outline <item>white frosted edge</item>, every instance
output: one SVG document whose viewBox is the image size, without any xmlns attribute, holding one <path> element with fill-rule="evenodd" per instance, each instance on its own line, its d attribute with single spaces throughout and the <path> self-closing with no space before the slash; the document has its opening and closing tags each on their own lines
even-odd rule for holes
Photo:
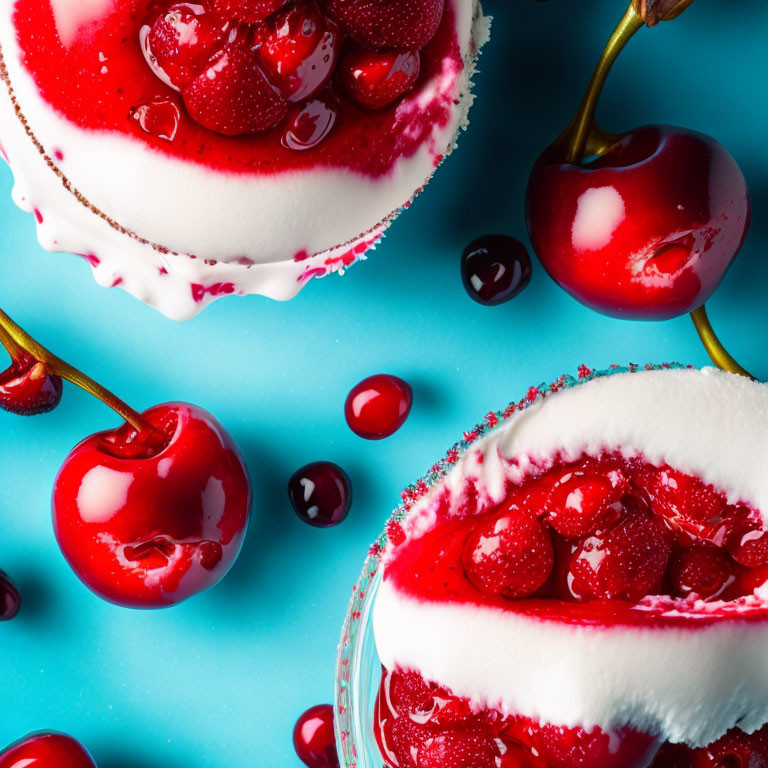
<svg viewBox="0 0 768 768">
<path fill-rule="evenodd" d="M 497 708 L 506 713 L 525 715 L 543 722 L 570 727 L 613 729 L 629 725 L 670 741 L 695 747 L 709 744 L 735 725 L 750 733 L 768 721 L 768 622 L 725 622 L 691 629 L 593 628 L 544 621 L 493 608 L 465 604 L 427 603 L 402 595 L 384 579 L 377 594 L 373 616 L 377 650 L 384 667 L 417 670 L 423 677 L 446 686 L 456 695 L 469 698 L 476 706 Z"/>
<path fill-rule="evenodd" d="M 404 100 L 399 109 L 415 109 L 440 93 L 458 101 L 448 126 L 437 128 L 413 156 L 399 159 L 389 175 L 377 179 L 340 169 L 287 172 L 274 176 L 241 176 L 219 173 L 148 150 L 145 144 L 120 135 L 82 131 L 49 108 L 22 64 L 11 20 L 13 3 L 6 4 L 0 24 L 0 41 L 13 87 L 32 129 L 50 157 L 56 149 L 64 153 L 59 169 L 91 203 L 129 230 L 176 253 L 164 254 L 119 232 L 79 203 L 46 164 L 20 125 L 3 86 L 0 96 L 0 142 L 15 176 L 14 201 L 24 210 L 42 213 L 37 225 L 39 242 L 45 249 L 97 255 L 100 264 L 93 270 L 98 283 L 107 286 L 116 284 L 175 320 L 189 319 L 217 297 L 214 292 L 195 302 L 189 286 L 233 283 L 238 295 L 256 293 L 282 300 L 292 298 L 307 283 L 301 277 L 308 273 L 318 276 L 343 269 L 335 260 L 359 246 L 373 246 L 398 212 L 429 180 L 435 171 L 435 156 L 450 154 L 472 102 L 471 83 L 478 48 L 487 39 L 489 20 L 483 16 L 478 0 L 455 0 L 456 23 L 465 69 L 460 72 L 445 70 L 413 97 Z M 293 256 L 302 251 L 316 255 L 307 261 L 295 262 Z M 244 257 L 256 264 L 246 267 L 238 262 Z"/>
<path fill-rule="evenodd" d="M 442 603 L 424 603 L 396 594 L 386 578 L 386 559 L 383 583 L 374 608 L 374 628 L 379 655 L 385 665 L 410 668 L 476 702 L 561 725 L 610 728 L 627 724 L 661 733 L 664 738 L 697 746 L 711 742 L 736 725 L 750 732 L 768 721 L 768 623 L 730 621 L 693 629 L 587 628 L 530 618 L 490 608 Z M 415 504 L 403 524 L 408 536 L 418 536 L 435 525 L 435 508 L 447 489 L 448 508 L 458 509 L 469 481 L 476 486 L 481 511 L 504 501 L 506 481 L 522 482 L 536 464 L 546 467 L 558 451 L 566 460 L 618 449 L 626 455 L 641 454 L 654 465 L 668 464 L 725 491 L 730 503 L 745 502 L 764 513 L 768 510 L 768 386 L 710 368 L 645 371 L 601 377 L 547 397 L 512 417 L 469 448 L 449 471 L 445 479 Z M 763 586 L 759 598 L 768 598 Z"/>
<path fill-rule="evenodd" d="M 458 505 L 470 479 L 476 482 L 481 510 L 496 505 L 504 499 L 507 480 L 519 484 L 538 465 L 546 468 L 558 451 L 566 460 L 577 460 L 582 454 L 597 455 L 606 450 L 620 450 L 627 456 L 640 454 L 657 467 L 666 463 L 678 470 L 698 477 L 726 494 L 729 503 L 745 502 L 762 513 L 764 521 L 768 520 L 768 473 L 763 469 L 768 455 L 768 385 L 712 368 L 696 369 L 668 369 L 604 376 L 545 397 L 524 411 L 518 412 L 467 450 L 438 487 L 441 494 L 448 489 L 452 503 Z M 431 527 L 438 491 L 434 489 L 416 503 L 404 524 L 407 532 L 413 535 Z"/>
</svg>

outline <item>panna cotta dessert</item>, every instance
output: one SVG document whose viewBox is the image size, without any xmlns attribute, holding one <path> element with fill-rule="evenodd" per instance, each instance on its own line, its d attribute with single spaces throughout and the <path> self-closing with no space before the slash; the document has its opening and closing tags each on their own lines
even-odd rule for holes
<svg viewBox="0 0 768 768">
<path fill-rule="evenodd" d="M 477 0 L 147 0 L 7 0 L 0 15 L 0 147 L 14 174 L 13 200 L 36 217 L 40 242 L 45 248 L 84 255 L 100 284 L 122 287 L 176 320 L 187 318 L 221 295 L 255 293 L 288 300 L 311 278 L 349 267 L 378 242 L 391 220 L 423 188 L 466 124 L 475 59 L 489 29 Z"/>
<path fill-rule="evenodd" d="M 532 388 L 522 401 L 489 416 L 407 493 L 388 527 L 381 562 L 381 580 L 373 607 L 373 634 L 384 671 L 373 718 L 376 739 L 386 768 L 756 768 L 768 765 L 768 483 L 764 465 L 768 450 L 768 385 L 717 370 L 651 366 L 594 373 L 582 367 L 578 380 L 565 376 L 549 387 Z"/>
</svg>

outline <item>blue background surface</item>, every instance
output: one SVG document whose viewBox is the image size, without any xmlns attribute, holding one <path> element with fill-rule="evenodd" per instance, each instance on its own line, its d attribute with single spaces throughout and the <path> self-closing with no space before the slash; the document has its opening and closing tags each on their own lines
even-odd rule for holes
<svg viewBox="0 0 768 768">
<path fill-rule="evenodd" d="M 572 115 L 601 46 L 623 10 L 623 0 L 552 0 L 486 0 L 486 10 L 496 16 L 494 37 L 482 60 L 471 127 L 454 155 L 373 257 L 344 276 L 314 282 L 289 305 L 254 297 L 220 301 L 188 325 L 175 325 L 120 291 L 98 288 L 80 259 L 43 252 L 34 238 L 33 219 L 12 207 L 8 169 L 0 169 L 0 305 L 54 349 L 140 408 L 171 399 L 187 399 L 213 411 L 241 444 L 255 478 L 256 499 L 252 526 L 241 558 L 221 586 L 175 609 L 145 614 L 112 607 L 89 593 L 66 567 L 52 535 L 48 501 L 55 473 L 70 448 L 87 434 L 113 425 L 116 419 L 98 403 L 70 387 L 61 408 L 46 417 L 24 420 L 0 413 L 0 567 L 11 573 L 23 592 L 24 608 L 18 619 L 0 627 L 0 743 L 41 728 L 66 730 L 86 742 L 102 768 L 298 767 L 290 739 L 295 718 L 308 706 L 331 699 L 336 646 L 347 602 L 366 552 L 405 485 L 419 476 L 464 430 L 532 385 L 588 365 L 675 360 L 703 365 L 707 360 L 688 318 L 659 324 L 625 323 L 592 314 L 557 289 L 537 264 L 531 287 L 510 304 L 485 309 L 466 297 L 459 278 L 459 252 L 472 237 L 494 229 L 523 237 L 522 201 L 528 170 L 534 158 Z M 733 354 L 762 378 L 768 377 L 768 311 L 765 306 L 768 241 L 767 47 L 768 7 L 763 0 L 698 0 L 680 21 L 640 33 L 615 68 L 599 112 L 606 128 L 617 131 L 652 121 L 680 124 L 717 136 L 741 163 L 753 192 L 754 224 L 745 249 L 708 309 Z M 358 379 L 383 370 L 410 380 L 416 393 L 413 414 L 401 432 L 381 443 L 364 442 L 347 430 L 342 411 L 345 395 Z M 333 459 L 349 469 L 356 499 L 349 520 L 337 529 L 319 532 L 300 523 L 289 507 L 284 485 L 296 467 L 315 459 Z"/>
</svg>

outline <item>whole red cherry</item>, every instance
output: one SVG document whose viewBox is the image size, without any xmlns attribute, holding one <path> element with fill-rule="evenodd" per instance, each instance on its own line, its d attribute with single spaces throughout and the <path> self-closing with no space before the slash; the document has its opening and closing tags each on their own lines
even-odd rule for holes
<svg viewBox="0 0 768 768">
<path fill-rule="evenodd" d="M 31 734 L 9 746 L 0 756 L 0 768 L 96 768 L 96 764 L 85 748 L 77 741 L 69 736 L 53 732 L 41 732 Z"/>
<path fill-rule="evenodd" d="M 293 735 L 294 747 L 299 758 L 310 768 L 338 768 L 339 761 L 335 743 L 334 718 L 332 705 L 318 705 L 311 708 L 302 714 L 295 725 Z"/>
<path fill-rule="evenodd" d="M 345 402 L 345 418 L 351 430 L 361 437 L 372 440 L 378 440 L 390 436 L 404 424 L 410 413 L 413 401 L 413 392 L 409 384 L 401 378 L 388 374 L 376 374 L 365 379 L 352 388 Z"/>
<path fill-rule="evenodd" d="M 8 621 L 16 617 L 21 607 L 21 597 L 19 591 L 15 585 L 4 571 L 0 570 L 0 621 Z"/>
<path fill-rule="evenodd" d="M 43 414 L 51 411 L 60 403 L 63 391 L 63 383 L 61 378 L 50 373 L 44 364 L 33 359 L 13 360 L 10 367 L 0 374 L 0 408 L 18 415 L 29 416 Z"/>
<path fill-rule="evenodd" d="M 248 472 L 234 441 L 212 416 L 198 407 L 176 403 L 156 406 L 142 416 L 164 436 L 163 440 L 149 439 L 127 424 L 116 430 L 99 433 L 84 440 L 69 454 L 56 478 L 53 495 L 54 530 L 62 552 L 78 577 L 94 592 L 112 603 L 135 608 L 157 608 L 176 604 L 216 584 L 226 574 L 239 553 L 248 521 L 251 502 L 251 485 Z"/>
<path fill-rule="evenodd" d="M 686 129 L 666 126 L 647 126 L 623 134 L 604 154 L 575 163 L 564 162 L 561 149 L 555 145 L 543 154 L 532 171 L 527 194 L 527 221 L 533 248 L 550 276 L 576 299 L 599 312 L 616 317 L 661 320 L 687 313 L 703 305 L 716 289 L 744 241 L 750 218 L 750 202 L 745 178 L 731 155 L 714 139 Z"/>
</svg>

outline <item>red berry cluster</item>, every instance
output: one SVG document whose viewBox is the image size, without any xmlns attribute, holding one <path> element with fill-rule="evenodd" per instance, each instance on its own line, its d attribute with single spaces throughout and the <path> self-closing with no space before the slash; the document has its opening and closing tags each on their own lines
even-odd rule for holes
<svg viewBox="0 0 768 768">
<path fill-rule="evenodd" d="M 375 734 L 389 768 L 445 768 L 451 766 L 478 768 L 637 768 L 765 768 L 768 764 L 768 725 L 749 735 L 735 728 L 705 748 L 694 749 L 675 744 L 661 744 L 652 736 L 627 728 L 609 734 L 598 727 L 591 730 L 543 724 L 522 716 L 506 715 L 494 709 L 478 710 L 466 699 L 455 696 L 449 690 L 423 679 L 419 673 L 385 669 L 375 712 Z"/>
<path fill-rule="evenodd" d="M 455 696 L 449 690 L 424 680 L 418 673 L 399 670 L 384 670 L 375 712 L 375 733 L 382 754 L 391 768 L 444 768 L 451 766 L 478 768 L 582 768 L 646 768 L 658 746 L 654 738 L 630 729 L 623 729 L 610 735 L 599 728 L 587 732 L 580 728 L 564 728 L 540 724 L 525 717 L 504 714 L 492 709 L 479 711 L 466 699 Z"/>
<path fill-rule="evenodd" d="M 338 92 L 366 109 L 381 109 L 396 102 L 416 85 L 420 72 L 420 51 L 436 33 L 444 12 L 444 0 L 396 0 L 385 3 L 366 0 L 203 0 L 196 3 L 155 1 L 140 35 L 144 53 L 155 74 L 182 96 L 188 115 L 208 129 L 227 136 L 258 134 L 285 125 L 283 143 L 291 149 L 304 149 L 318 144 L 331 131 L 339 113 Z"/>
<path fill-rule="evenodd" d="M 520 487 L 500 508 L 481 516 L 466 542 L 463 555 L 464 570 L 472 584 L 484 593 L 519 599 L 532 596 L 572 600 L 616 599 L 635 602 L 650 594 L 730 600 L 749 593 L 764 579 L 768 558 L 768 537 L 755 516 L 747 507 L 728 504 L 724 495 L 702 481 L 665 466 L 660 468 L 616 455 L 606 455 L 597 460 L 589 457 L 553 469 Z"/>
</svg>

